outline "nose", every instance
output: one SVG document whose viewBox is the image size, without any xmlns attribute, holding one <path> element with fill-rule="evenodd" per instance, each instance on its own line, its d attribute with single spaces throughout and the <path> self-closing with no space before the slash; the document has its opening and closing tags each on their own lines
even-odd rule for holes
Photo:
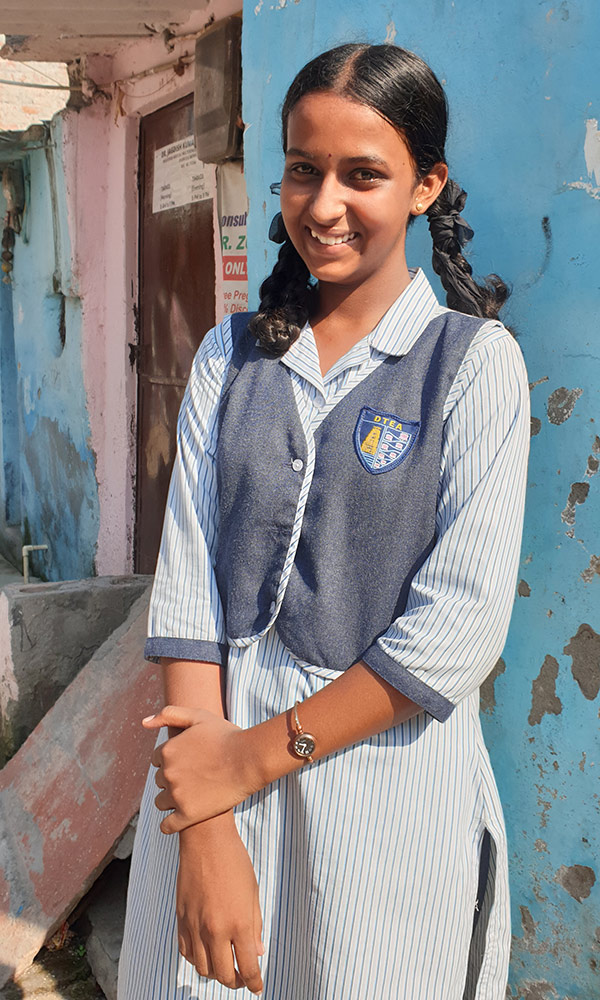
<svg viewBox="0 0 600 1000">
<path fill-rule="evenodd" d="M 323 226 L 331 225 L 342 217 L 346 211 L 343 186 L 332 172 L 324 176 L 314 192 L 310 207 L 311 214 L 315 222 Z"/>
</svg>

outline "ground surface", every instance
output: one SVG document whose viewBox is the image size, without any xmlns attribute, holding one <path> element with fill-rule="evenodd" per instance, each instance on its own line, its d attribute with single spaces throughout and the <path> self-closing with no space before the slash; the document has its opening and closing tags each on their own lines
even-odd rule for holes
<svg viewBox="0 0 600 1000">
<path fill-rule="evenodd" d="M 85 956 L 85 948 L 80 939 L 74 936 L 61 948 L 52 950 L 45 948 L 39 953 L 34 963 L 17 982 L 9 982 L 0 993 L 0 1000 L 59 1000 L 104 1000 L 104 995 L 98 986 L 91 972 Z"/>
</svg>

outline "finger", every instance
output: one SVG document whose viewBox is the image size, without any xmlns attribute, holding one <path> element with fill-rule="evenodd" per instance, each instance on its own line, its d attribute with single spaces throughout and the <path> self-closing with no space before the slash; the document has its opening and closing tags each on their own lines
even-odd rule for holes
<svg viewBox="0 0 600 1000">
<path fill-rule="evenodd" d="M 198 711 L 183 707 L 169 705 L 164 707 L 156 714 L 147 717 L 142 720 L 142 725 L 147 729 L 156 729 L 165 726 L 175 727 L 180 729 L 189 727 L 197 721 Z"/>
<path fill-rule="evenodd" d="M 213 941 L 210 951 L 211 958 L 214 976 L 221 984 L 231 989 L 238 989 L 244 985 L 243 979 L 234 965 L 234 958 L 231 942 L 224 940 L 219 943 Z"/>
<path fill-rule="evenodd" d="M 176 808 L 175 803 L 170 793 L 166 789 L 162 789 L 160 793 L 155 798 L 155 804 L 158 809 L 162 811 L 174 810 Z"/>
<path fill-rule="evenodd" d="M 158 767 L 162 766 L 162 752 L 163 744 L 161 744 L 153 750 L 151 757 L 151 763 L 154 767 Z"/>
<path fill-rule="evenodd" d="M 207 951 L 201 941 L 197 939 L 194 944 L 193 953 L 192 963 L 201 977 L 208 978 L 214 978 L 212 967 Z"/>
<path fill-rule="evenodd" d="M 194 963 L 194 953 L 189 936 L 185 933 L 181 931 L 178 931 L 178 949 L 183 958 L 189 962 Z"/>
<path fill-rule="evenodd" d="M 259 966 L 255 940 L 250 927 L 248 932 L 234 941 L 235 955 L 239 973 L 247 988 L 254 993 L 260 993 L 263 988 L 262 978 Z"/>
<path fill-rule="evenodd" d="M 189 820 L 176 811 L 172 811 L 168 816 L 164 818 L 160 824 L 160 830 L 165 834 L 171 834 L 178 833 L 190 826 L 195 825 L 196 819 Z M 169 809 L 173 810 L 175 808 L 173 803 L 169 806 L 164 806 L 158 805 L 158 801 L 163 794 L 162 792 L 155 798 L 155 803 L 159 809 Z"/>
</svg>

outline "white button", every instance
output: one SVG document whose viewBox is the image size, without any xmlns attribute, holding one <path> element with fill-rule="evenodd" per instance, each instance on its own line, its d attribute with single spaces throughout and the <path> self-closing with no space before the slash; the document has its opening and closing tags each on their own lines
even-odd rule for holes
<svg viewBox="0 0 600 1000">
<path fill-rule="evenodd" d="M 276 603 L 274 600 L 270 605 L 270 613 L 274 613 L 276 607 Z"/>
<path fill-rule="evenodd" d="M 292 467 L 293 471 L 297 472 L 301 472 L 304 466 L 303 460 L 297 458 L 292 461 Z"/>
</svg>

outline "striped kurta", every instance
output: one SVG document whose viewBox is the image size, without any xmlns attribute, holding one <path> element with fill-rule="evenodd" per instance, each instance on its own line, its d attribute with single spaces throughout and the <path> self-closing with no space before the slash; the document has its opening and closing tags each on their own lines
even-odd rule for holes
<svg viewBox="0 0 600 1000">
<path fill-rule="evenodd" d="M 383 650 L 411 674 L 455 706 L 443 725 L 425 711 L 408 722 L 282 779 L 236 808 L 237 824 L 257 871 L 267 949 L 262 964 L 266 1000 L 504 1000 L 510 937 L 505 836 L 500 803 L 479 723 L 478 688 L 500 655 L 508 626 L 518 562 L 529 432 L 528 385 L 521 354 L 502 325 L 491 320 L 475 335 L 446 400 L 437 510 L 437 543 L 414 578 L 405 611 L 378 640 Z M 178 458 L 172 480 L 150 614 L 148 654 L 214 660 L 228 637 L 213 573 L 217 539 L 218 504 L 215 470 L 215 430 L 220 391 L 232 352 L 230 322 L 226 320 L 206 336 L 197 355 L 180 417 Z M 228 643 L 227 699 L 229 719 L 241 726 L 253 726 L 303 700 L 336 677 L 338 673 L 299 661 L 285 648 L 273 627 L 287 584 L 314 467 L 314 435 L 322 420 L 345 395 L 390 355 L 405 355 L 440 308 L 421 270 L 375 328 L 322 377 L 313 333 L 308 325 L 281 361 L 289 372 L 309 451 L 294 530 L 270 624 L 258 635 Z M 133 859 L 119 983 L 119 1000 L 217 1000 L 252 995 L 203 980 L 178 953 L 174 900 L 178 839 L 160 834 L 153 775 L 148 776 Z M 489 879 L 480 879 L 482 845 L 490 841 L 492 845 Z"/>
</svg>

